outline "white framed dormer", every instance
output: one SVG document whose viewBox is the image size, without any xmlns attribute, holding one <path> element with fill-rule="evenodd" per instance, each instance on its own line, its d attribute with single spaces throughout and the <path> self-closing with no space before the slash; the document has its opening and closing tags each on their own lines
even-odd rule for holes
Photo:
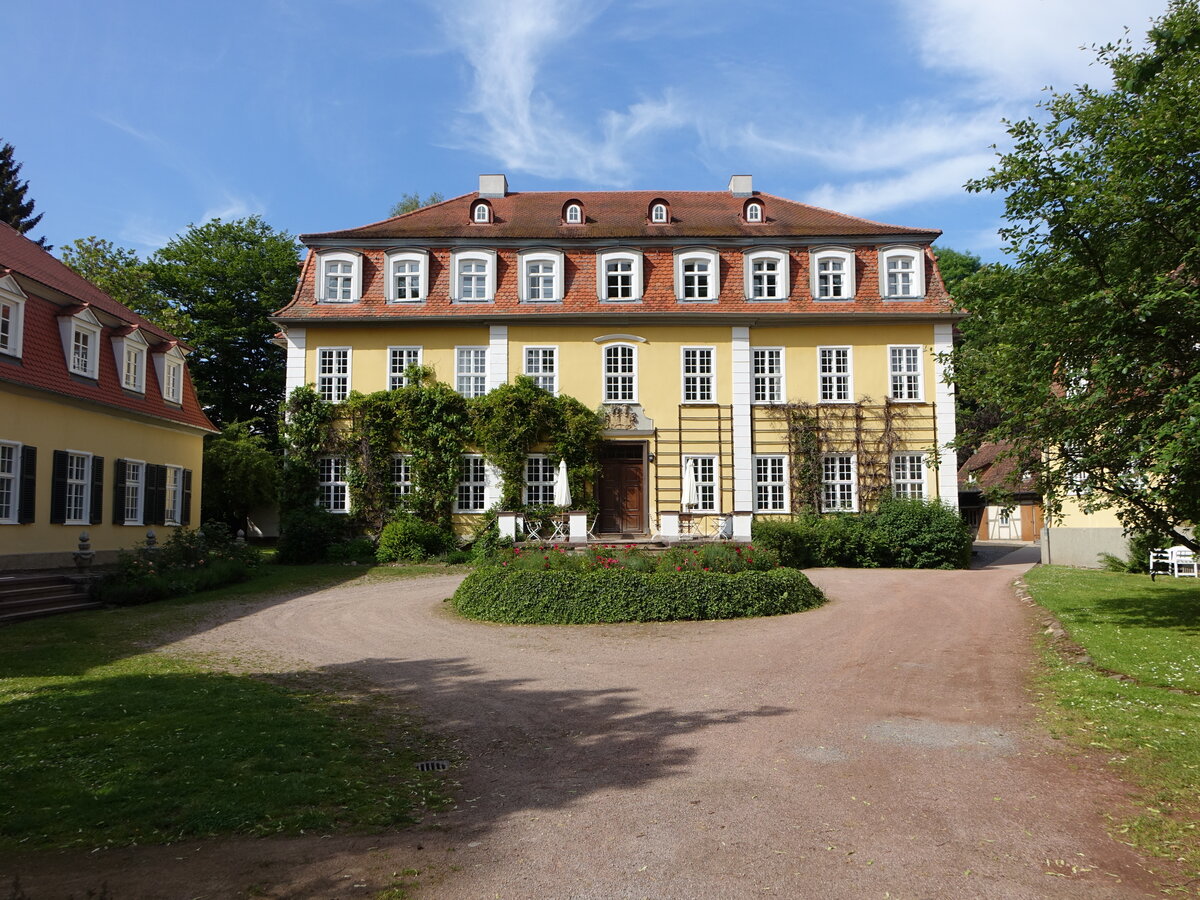
<svg viewBox="0 0 1200 900">
<path fill-rule="evenodd" d="M 765 209 L 761 200 L 754 198 L 746 201 L 743 210 L 743 218 L 746 223 L 751 224 L 760 224 L 766 221 Z"/>
<path fill-rule="evenodd" d="M 493 224 L 493 215 L 491 205 L 485 200 L 480 199 L 474 202 L 471 208 L 471 224 Z"/>
<path fill-rule="evenodd" d="M 670 208 L 668 202 L 662 198 L 656 198 L 649 206 L 647 215 L 649 223 L 653 225 L 663 225 L 670 224 L 671 220 Z"/>
<path fill-rule="evenodd" d="M 144 394 L 146 381 L 146 361 L 149 348 L 148 343 L 137 328 L 123 329 L 111 338 L 112 345 L 118 373 L 119 383 L 123 390 Z"/>
<path fill-rule="evenodd" d="M 565 258 L 562 250 L 550 249 L 531 249 L 518 252 L 519 292 L 520 302 L 537 303 L 561 303 L 564 296 L 564 280 Z"/>
<path fill-rule="evenodd" d="M 429 264 L 429 253 L 424 250 L 403 249 L 388 251 L 385 256 L 386 275 L 385 288 L 386 300 L 391 303 L 412 303 L 425 301 L 428 296 Z"/>
<path fill-rule="evenodd" d="M 886 300 L 919 300 L 925 297 L 924 256 L 921 248 L 910 245 L 899 245 L 879 249 L 879 273 L 881 296 Z"/>
<path fill-rule="evenodd" d="M 744 287 L 746 300 L 754 302 L 786 301 L 790 294 L 790 258 L 786 251 L 776 249 L 754 248 L 745 251 L 743 255 L 744 267 Z"/>
<path fill-rule="evenodd" d="M 317 259 L 317 303 L 354 303 L 362 298 L 362 255 L 356 251 L 339 249 L 319 251 Z"/>
<path fill-rule="evenodd" d="M 641 302 L 643 295 L 643 256 L 640 250 L 602 250 L 597 252 L 597 294 L 600 301 L 618 303 L 634 303 Z"/>
<path fill-rule="evenodd" d="M 675 291 L 677 300 L 681 302 L 716 302 L 720 293 L 720 263 L 719 254 L 714 250 L 706 248 L 685 248 L 675 251 L 674 261 Z"/>
<path fill-rule="evenodd" d="M 566 202 L 564 206 L 562 217 L 562 221 L 564 225 L 582 225 L 586 223 L 586 218 L 582 202 L 574 198 Z"/>
<path fill-rule="evenodd" d="M 848 301 L 854 299 L 856 290 L 855 255 L 852 249 L 841 247 L 814 248 L 810 252 L 810 289 L 814 300 L 831 301 Z"/>
<path fill-rule="evenodd" d="M 176 345 L 172 344 L 170 348 L 164 352 L 158 352 L 153 354 L 155 368 L 162 396 L 165 401 L 176 404 L 182 404 L 185 360 L 185 353 Z"/>
<path fill-rule="evenodd" d="M 73 315 L 59 315 L 59 326 L 67 369 L 72 374 L 95 380 L 98 379 L 100 346 L 102 327 L 99 319 L 86 305 Z"/>
<path fill-rule="evenodd" d="M 454 251 L 452 255 L 451 276 L 451 300 L 457 303 L 469 303 L 492 302 L 495 298 L 497 258 L 496 251 L 485 249 L 464 249 Z"/>
<path fill-rule="evenodd" d="M 19 358 L 22 354 L 23 342 L 24 307 L 26 296 L 12 275 L 0 276 L 0 354 Z"/>
</svg>

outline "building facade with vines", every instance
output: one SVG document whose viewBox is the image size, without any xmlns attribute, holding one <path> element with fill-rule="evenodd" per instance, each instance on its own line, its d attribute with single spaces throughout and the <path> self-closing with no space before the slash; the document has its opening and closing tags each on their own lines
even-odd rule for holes
<svg viewBox="0 0 1200 900">
<path fill-rule="evenodd" d="M 930 247 L 941 231 L 885 224 L 825 210 L 754 190 L 750 176 L 733 176 L 726 191 L 513 192 L 502 175 L 484 175 L 477 190 L 392 219 L 351 229 L 301 235 L 309 251 L 294 300 L 275 315 L 288 350 L 287 389 L 309 384 L 328 402 L 402 386 L 412 365 L 419 364 L 466 396 L 479 396 L 524 374 L 548 390 L 602 410 L 607 422 L 592 490 L 597 535 L 660 534 L 665 519 L 702 532 L 716 532 L 731 512 L 764 516 L 866 510 L 888 494 L 957 503 L 954 403 L 938 355 L 950 349 L 955 315 Z M 463 454 L 454 523 L 463 529 L 500 499 L 500 485 L 486 455 Z M 522 497 L 532 505 L 551 500 L 556 473 L 536 451 L 526 465 Z M 335 511 L 347 511 L 345 459 L 331 454 L 321 465 L 323 503 Z M 395 448 L 397 491 L 406 491 L 404 447 Z"/>
</svg>

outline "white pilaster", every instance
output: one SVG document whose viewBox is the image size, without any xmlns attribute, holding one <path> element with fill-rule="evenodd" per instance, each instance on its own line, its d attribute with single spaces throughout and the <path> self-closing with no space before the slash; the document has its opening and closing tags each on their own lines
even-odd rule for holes
<svg viewBox="0 0 1200 900">
<path fill-rule="evenodd" d="M 294 388 L 303 386 L 306 382 L 306 364 L 305 360 L 306 340 L 306 329 L 301 327 L 288 327 L 284 334 L 286 341 L 285 392 L 285 397 L 291 393 Z"/>
<path fill-rule="evenodd" d="M 751 418 L 752 381 L 750 343 L 750 329 L 746 326 L 733 326 L 732 331 L 732 393 L 733 465 L 734 495 L 733 511 L 749 511 L 753 509 L 753 480 Z"/>
<path fill-rule="evenodd" d="M 952 325 L 948 323 L 934 324 L 934 341 L 933 345 L 935 381 L 935 416 L 936 442 L 939 464 L 937 475 L 939 500 L 946 505 L 958 509 L 957 455 L 951 444 L 956 436 L 955 397 L 953 387 L 945 381 L 947 366 L 937 358 L 941 354 L 948 354 L 953 348 Z"/>
<path fill-rule="evenodd" d="M 484 492 L 485 509 L 491 509 L 500 503 L 501 496 L 501 486 L 502 480 L 500 471 L 491 463 L 485 460 L 484 467 L 485 471 Z"/>
<path fill-rule="evenodd" d="M 491 325 L 489 331 L 489 342 L 487 388 L 489 391 L 507 382 L 508 376 L 508 325 Z"/>
</svg>

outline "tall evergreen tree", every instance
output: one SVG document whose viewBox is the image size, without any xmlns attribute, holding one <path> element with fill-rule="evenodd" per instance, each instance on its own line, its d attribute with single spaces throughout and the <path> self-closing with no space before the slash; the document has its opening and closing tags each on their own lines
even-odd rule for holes
<svg viewBox="0 0 1200 900">
<path fill-rule="evenodd" d="M 18 179 L 23 164 L 15 161 L 13 144 L 3 143 L 0 147 L 0 220 L 12 227 L 22 234 L 26 234 L 36 226 L 42 218 L 43 214 L 33 215 L 34 201 L 25 199 L 28 188 L 28 181 L 23 182 Z M 47 250 L 51 249 L 42 237 L 36 241 Z"/>
</svg>

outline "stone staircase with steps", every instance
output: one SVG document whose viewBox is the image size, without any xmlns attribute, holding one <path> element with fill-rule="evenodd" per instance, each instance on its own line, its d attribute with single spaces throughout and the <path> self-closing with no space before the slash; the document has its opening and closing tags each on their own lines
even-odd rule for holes
<svg viewBox="0 0 1200 900">
<path fill-rule="evenodd" d="M 0 626 L 21 620 L 80 610 L 100 608 L 103 604 L 92 599 L 88 591 L 90 580 L 87 576 L 49 572 L 0 574 Z"/>
</svg>

